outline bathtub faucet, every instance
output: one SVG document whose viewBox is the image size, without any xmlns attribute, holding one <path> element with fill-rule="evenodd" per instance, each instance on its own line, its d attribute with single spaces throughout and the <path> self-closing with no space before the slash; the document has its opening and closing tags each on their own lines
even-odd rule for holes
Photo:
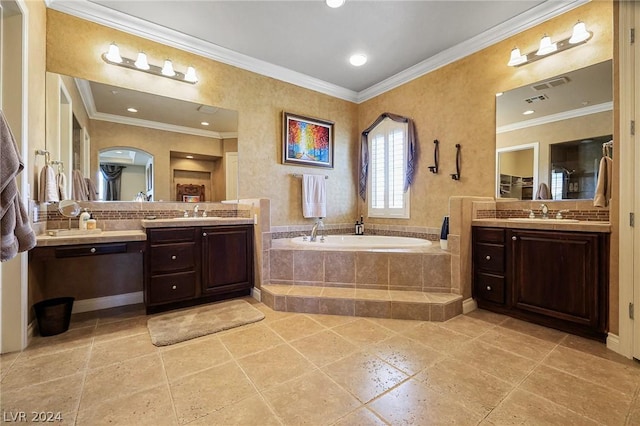
<svg viewBox="0 0 640 426">
<path fill-rule="evenodd" d="M 318 231 L 319 229 L 321 233 L 324 227 L 324 226 L 322 221 L 320 217 L 314 225 L 311 231 L 310 240 L 311 242 L 315 242 L 317 237 Z M 324 236 L 321 234 L 321 241 L 324 241 Z"/>
</svg>

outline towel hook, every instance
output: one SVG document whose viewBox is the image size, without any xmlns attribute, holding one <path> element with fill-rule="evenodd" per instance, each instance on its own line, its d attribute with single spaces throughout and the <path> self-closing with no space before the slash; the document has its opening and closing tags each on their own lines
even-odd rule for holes
<svg viewBox="0 0 640 426">
<path fill-rule="evenodd" d="M 48 152 L 50 151 L 37 149 L 35 152 L 36 155 L 44 155 L 45 157 L 45 164 L 48 165 L 50 164 L 50 153 Z"/>
<path fill-rule="evenodd" d="M 64 162 L 62 161 L 51 161 L 50 164 L 53 165 L 55 165 L 54 164 L 58 166 L 58 173 L 64 173 Z"/>
<path fill-rule="evenodd" d="M 457 151 L 456 152 L 456 173 L 450 175 L 453 180 L 460 180 L 461 174 L 461 147 L 460 143 L 455 145 Z"/>
<path fill-rule="evenodd" d="M 437 139 L 433 141 L 435 145 L 434 148 L 434 161 L 435 165 L 434 166 L 430 166 L 428 167 L 431 172 L 435 174 L 439 173 L 438 172 L 439 164 L 439 142 Z"/>
</svg>

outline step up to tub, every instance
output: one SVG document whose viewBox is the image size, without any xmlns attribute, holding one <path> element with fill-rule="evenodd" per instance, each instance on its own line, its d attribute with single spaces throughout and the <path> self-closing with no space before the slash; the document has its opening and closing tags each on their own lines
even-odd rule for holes
<svg viewBox="0 0 640 426">
<path fill-rule="evenodd" d="M 454 293 L 381 290 L 295 285 L 266 284 L 261 287 L 261 301 L 276 311 L 370 317 L 432 321 L 445 321 L 462 313 L 462 296 Z"/>
</svg>

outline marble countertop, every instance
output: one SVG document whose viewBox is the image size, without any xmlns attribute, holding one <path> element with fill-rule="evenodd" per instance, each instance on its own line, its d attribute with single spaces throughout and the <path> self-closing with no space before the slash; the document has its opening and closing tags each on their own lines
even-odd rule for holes
<svg viewBox="0 0 640 426">
<path fill-rule="evenodd" d="M 197 226 L 214 226 L 237 225 L 243 225 L 254 224 L 254 220 L 250 218 L 226 217 L 196 217 L 198 218 L 189 217 L 187 218 L 155 219 L 145 219 L 141 220 L 142 228 L 174 227 Z"/>
<path fill-rule="evenodd" d="M 471 222 L 473 226 L 495 227 L 506 228 L 529 229 L 552 230 L 574 231 L 583 232 L 592 232 L 611 233 L 611 226 L 610 222 L 596 221 L 583 221 L 573 222 L 569 221 L 565 222 L 556 220 L 549 220 L 546 222 L 540 219 L 530 221 L 524 220 L 517 220 L 491 218 L 487 219 L 476 219 Z"/>
<path fill-rule="evenodd" d="M 61 246 L 71 245 L 92 244 L 134 241 L 146 241 L 146 233 L 141 230 L 121 230 L 119 231 L 105 231 L 98 233 L 79 235 L 52 236 L 48 235 L 40 235 L 36 237 L 37 243 L 36 247 Z"/>
</svg>

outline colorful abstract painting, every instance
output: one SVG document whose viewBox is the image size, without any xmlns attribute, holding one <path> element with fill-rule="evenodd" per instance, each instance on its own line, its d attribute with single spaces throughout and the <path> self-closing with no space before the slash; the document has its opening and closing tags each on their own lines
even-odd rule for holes
<svg viewBox="0 0 640 426">
<path fill-rule="evenodd" d="M 301 165 L 333 168 L 333 127 L 334 123 L 322 120 L 309 118 L 284 112 L 284 116 L 283 137 L 284 135 L 283 150 L 283 162 L 288 163 Z"/>
</svg>

